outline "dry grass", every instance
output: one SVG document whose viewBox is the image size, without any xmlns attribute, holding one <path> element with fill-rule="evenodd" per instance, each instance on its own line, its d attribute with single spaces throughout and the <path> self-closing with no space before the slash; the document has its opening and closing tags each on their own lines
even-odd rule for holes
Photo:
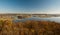
<svg viewBox="0 0 60 35">
<path fill-rule="evenodd" d="M 32 21 L 29 20 L 25 22 L 20 22 L 14 23 L 10 20 L 0 20 L 0 35 L 60 35 L 60 24 L 55 22 L 45 21 L 38 21 L 30 20 Z"/>
</svg>

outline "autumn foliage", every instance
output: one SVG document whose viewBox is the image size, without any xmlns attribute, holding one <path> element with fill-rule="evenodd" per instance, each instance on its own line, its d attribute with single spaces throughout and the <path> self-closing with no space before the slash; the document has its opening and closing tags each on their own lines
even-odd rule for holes
<svg viewBox="0 0 60 35">
<path fill-rule="evenodd" d="M 0 35 L 60 35 L 60 23 L 48 21 L 38 21 L 30 20 L 23 22 L 17 22 L 15 23 L 10 20 L 3 20 L 5 21 L 1 20 L 0 21 Z"/>
</svg>

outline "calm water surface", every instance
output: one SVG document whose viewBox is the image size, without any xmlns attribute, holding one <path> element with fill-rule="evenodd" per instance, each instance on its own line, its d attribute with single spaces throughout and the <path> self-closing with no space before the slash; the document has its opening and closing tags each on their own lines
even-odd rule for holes
<svg viewBox="0 0 60 35">
<path fill-rule="evenodd" d="M 13 20 L 13 22 L 22 22 L 28 20 L 35 20 L 39 21 L 42 20 L 51 21 L 60 22 L 60 17 L 55 17 L 45 18 L 35 17 L 31 17 L 31 18 L 19 19 Z"/>
</svg>

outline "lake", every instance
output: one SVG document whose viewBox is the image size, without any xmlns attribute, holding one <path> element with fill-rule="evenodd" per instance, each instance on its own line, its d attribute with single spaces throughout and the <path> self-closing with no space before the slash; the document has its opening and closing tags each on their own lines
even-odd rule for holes
<svg viewBox="0 0 60 35">
<path fill-rule="evenodd" d="M 20 19 L 16 19 L 12 21 L 15 22 L 22 22 L 28 20 L 34 20 L 41 21 L 39 20 L 51 21 L 60 22 L 60 17 L 56 17 L 44 18 L 36 17 L 32 17 L 30 18 Z"/>
</svg>

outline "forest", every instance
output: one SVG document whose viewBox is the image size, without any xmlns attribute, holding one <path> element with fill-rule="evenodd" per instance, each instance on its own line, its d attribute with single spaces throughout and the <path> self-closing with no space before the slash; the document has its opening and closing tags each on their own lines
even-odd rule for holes
<svg viewBox="0 0 60 35">
<path fill-rule="evenodd" d="M 38 21 L 32 20 L 28 20 L 24 22 L 15 22 L 15 23 L 11 21 L 13 20 L 0 20 L 0 35 L 60 35 L 60 23 L 55 22 L 51 21 Z"/>
</svg>

